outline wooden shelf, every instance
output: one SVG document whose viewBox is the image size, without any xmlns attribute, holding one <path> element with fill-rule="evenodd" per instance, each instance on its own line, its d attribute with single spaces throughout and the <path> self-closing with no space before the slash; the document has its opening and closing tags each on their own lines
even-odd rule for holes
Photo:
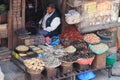
<svg viewBox="0 0 120 80">
<path fill-rule="evenodd" d="M 67 5 L 74 8 L 78 7 L 82 5 L 82 3 L 78 6 L 74 6 L 71 4 L 67 2 L 66 3 Z"/>
<path fill-rule="evenodd" d="M 84 28 L 80 28 L 78 29 L 81 33 L 85 33 L 99 30 L 111 28 L 116 27 L 120 27 L 120 22 L 115 22 L 117 23 L 106 24 L 93 26 L 89 26 Z"/>
</svg>

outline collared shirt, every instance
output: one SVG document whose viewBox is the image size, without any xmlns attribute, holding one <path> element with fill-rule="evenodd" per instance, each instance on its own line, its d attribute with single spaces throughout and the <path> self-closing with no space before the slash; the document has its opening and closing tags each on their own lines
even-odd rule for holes
<svg viewBox="0 0 120 80">
<path fill-rule="evenodd" d="M 43 19 L 44 20 L 40 20 L 39 23 L 39 24 L 43 24 L 42 25 L 43 30 L 45 30 L 49 32 L 53 31 L 59 26 L 61 22 L 59 17 L 55 17 L 52 21 L 50 25 L 51 26 L 46 26 L 46 22 L 48 18 L 52 16 L 52 15 L 55 11 L 55 10 L 50 14 L 46 13 L 46 14 Z"/>
</svg>

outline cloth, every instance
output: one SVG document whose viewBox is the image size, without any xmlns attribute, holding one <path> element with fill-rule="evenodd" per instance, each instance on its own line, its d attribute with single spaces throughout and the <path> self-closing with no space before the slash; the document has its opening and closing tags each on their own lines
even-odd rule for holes
<svg viewBox="0 0 120 80">
<path fill-rule="evenodd" d="M 45 30 L 40 29 L 39 31 L 38 29 L 38 34 L 40 34 L 44 36 L 47 36 L 49 32 Z"/>
<path fill-rule="evenodd" d="M 51 26 L 46 26 L 46 22 L 48 18 L 52 16 L 55 12 L 55 10 L 50 14 L 46 13 L 46 14 L 43 19 L 39 21 L 39 24 L 43 24 L 42 25 L 43 30 L 45 30 L 49 32 L 53 31 L 60 25 L 61 21 L 60 22 L 60 17 L 55 17 L 52 21 L 50 25 Z"/>
<path fill-rule="evenodd" d="M 51 38 L 50 37 L 46 37 L 45 40 L 47 44 L 50 44 L 51 40 Z"/>
</svg>

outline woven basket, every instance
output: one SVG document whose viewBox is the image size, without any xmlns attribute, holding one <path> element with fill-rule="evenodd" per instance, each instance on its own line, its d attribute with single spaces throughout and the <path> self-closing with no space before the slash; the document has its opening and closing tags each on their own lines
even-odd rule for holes
<svg viewBox="0 0 120 80">
<path fill-rule="evenodd" d="M 42 71 L 37 71 L 29 69 L 27 69 L 27 72 L 33 74 L 41 74 Z"/>
<path fill-rule="evenodd" d="M 28 74 L 29 72 L 29 77 L 26 76 L 27 80 L 41 80 L 41 71 L 35 71 L 28 69 L 27 70 Z"/>
<path fill-rule="evenodd" d="M 72 66 L 74 62 L 70 62 L 62 61 L 62 64 L 60 65 L 65 66 Z"/>
</svg>

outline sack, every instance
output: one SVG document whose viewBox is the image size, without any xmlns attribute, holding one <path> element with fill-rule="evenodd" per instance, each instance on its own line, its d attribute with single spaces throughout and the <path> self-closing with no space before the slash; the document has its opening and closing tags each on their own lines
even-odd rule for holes
<svg viewBox="0 0 120 80">
<path fill-rule="evenodd" d="M 0 68 L 0 80 L 4 80 L 4 75 L 1 69 L 1 66 Z"/>
<path fill-rule="evenodd" d="M 66 14 L 65 15 L 65 21 L 69 24 L 74 24 L 79 23 L 81 18 L 80 17 L 80 13 L 75 10 L 68 10 L 70 11 Z"/>
</svg>

